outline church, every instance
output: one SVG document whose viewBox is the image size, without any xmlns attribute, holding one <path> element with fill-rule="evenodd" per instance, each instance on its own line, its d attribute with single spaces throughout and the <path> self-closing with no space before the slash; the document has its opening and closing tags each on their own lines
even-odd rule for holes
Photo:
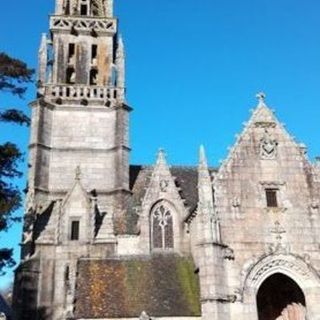
<svg viewBox="0 0 320 320">
<path fill-rule="evenodd" d="M 154 165 L 130 165 L 129 116 L 132 109 L 126 101 L 125 48 L 118 29 L 118 22 L 113 13 L 113 0 L 56 0 L 55 12 L 50 18 L 50 33 L 42 36 L 39 54 L 37 97 L 31 104 L 32 120 L 29 149 L 28 189 L 25 207 L 21 262 L 15 273 L 13 308 L 16 320 L 65 320 L 69 319 L 132 320 L 320 320 L 320 165 L 307 159 L 305 146 L 298 143 L 289 134 L 268 106 L 264 93 L 257 94 L 257 107 L 225 160 L 215 169 L 208 164 L 204 148 L 200 146 L 198 166 L 172 166 L 167 162 L 165 152 L 160 150 Z"/>
</svg>

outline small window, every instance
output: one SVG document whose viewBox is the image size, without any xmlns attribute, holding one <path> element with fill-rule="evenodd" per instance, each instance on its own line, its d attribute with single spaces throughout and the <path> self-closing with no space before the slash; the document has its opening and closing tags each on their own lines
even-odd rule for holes
<svg viewBox="0 0 320 320">
<path fill-rule="evenodd" d="M 276 189 L 266 189 L 266 195 L 267 207 L 274 208 L 278 207 L 278 203 L 277 194 L 278 190 Z"/>
<path fill-rule="evenodd" d="M 70 239 L 71 241 L 75 241 L 79 240 L 80 230 L 80 221 L 72 221 L 71 226 L 71 235 Z"/>
</svg>

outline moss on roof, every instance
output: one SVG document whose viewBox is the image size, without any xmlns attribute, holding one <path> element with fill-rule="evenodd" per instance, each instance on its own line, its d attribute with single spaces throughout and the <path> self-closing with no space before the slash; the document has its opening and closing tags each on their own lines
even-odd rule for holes
<svg viewBox="0 0 320 320">
<path fill-rule="evenodd" d="M 199 278 L 194 272 L 194 265 L 191 258 L 185 258 L 171 254 L 146 257 L 138 257 L 122 260 L 117 259 L 97 260 L 83 260 L 79 261 L 75 312 L 76 318 L 107 318 L 130 317 L 137 317 L 145 310 L 149 315 L 156 317 L 165 316 L 200 316 Z"/>
</svg>

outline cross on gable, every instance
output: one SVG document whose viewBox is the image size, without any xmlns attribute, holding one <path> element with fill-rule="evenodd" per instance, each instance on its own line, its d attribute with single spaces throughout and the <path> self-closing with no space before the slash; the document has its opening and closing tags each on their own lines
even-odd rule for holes
<svg viewBox="0 0 320 320">
<path fill-rule="evenodd" d="M 286 233 L 286 231 L 281 225 L 279 221 L 276 221 L 275 223 L 275 227 L 271 230 L 271 234 L 272 233 L 276 235 L 276 240 L 279 242 L 281 242 L 282 238 L 282 235 Z"/>
<path fill-rule="evenodd" d="M 266 96 L 267 95 L 263 92 L 259 92 L 256 96 L 257 99 L 261 102 L 265 102 Z"/>
</svg>

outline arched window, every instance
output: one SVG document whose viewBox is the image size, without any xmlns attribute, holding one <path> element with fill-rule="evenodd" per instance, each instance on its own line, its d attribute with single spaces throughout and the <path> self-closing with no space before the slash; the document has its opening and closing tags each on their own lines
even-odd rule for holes
<svg viewBox="0 0 320 320">
<path fill-rule="evenodd" d="M 151 239 L 152 249 L 156 249 L 165 250 L 174 248 L 173 225 L 173 218 L 171 210 L 167 205 L 162 202 L 154 207 L 151 213 L 151 218 L 150 216 L 151 224 Z"/>
</svg>

